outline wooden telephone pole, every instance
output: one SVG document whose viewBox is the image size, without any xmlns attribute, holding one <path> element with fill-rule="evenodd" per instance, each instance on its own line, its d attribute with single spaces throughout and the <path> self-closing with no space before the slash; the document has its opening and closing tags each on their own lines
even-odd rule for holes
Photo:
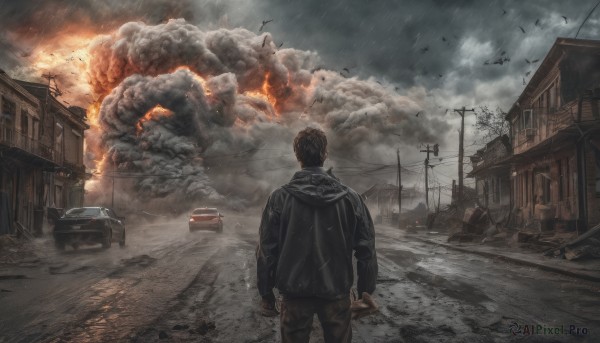
<svg viewBox="0 0 600 343">
<path fill-rule="evenodd" d="M 434 156 L 438 156 L 439 149 L 439 145 L 434 143 L 433 150 L 430 149 L 430 145 L 428 144 L 426 148 L 426 150 L 420 150 L 420 152 L 426 152 L 427 156 L 424 162 L 425 166 L 425 197 L 427 210 L 429 211 L 429 202 L 428 195 L 429 189 L 428 180 L 429 158 L 429 154 L 434 152 Z"/>
<path fill-rule="evenodd" d="M 464 148 L 464 120 L 465 112 L 474 112 L 474 109 L 467 110 L 463 105 L 462 109 L 454 109 L 454 111 L 458 113 L 461 117 L 461 127 L 459 135 L 459 149 L 458 172 L 458 193 L 457 198 L 459 204 L 462 204 L 463 198 L 463 187 L 464 189 L 463 180 L 463 170 Z"/>
<path fill-rule="evenodd" d="M 402 227 L 401 226 L 400 222 L 401 212 L 401 195 L 403 187 L 402 185 L 401 172 L 401 165 L 400 161 L 399 148 L 397 150 L 397 160 L 398 188 L 398 204 L 399 208 L 398 219 L 398 228 Z"/>
</svg>

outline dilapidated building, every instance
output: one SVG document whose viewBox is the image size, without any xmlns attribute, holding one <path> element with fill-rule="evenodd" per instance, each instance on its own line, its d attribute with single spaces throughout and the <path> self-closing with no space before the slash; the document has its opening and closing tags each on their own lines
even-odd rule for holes
<svg viewBox="0 0 600 343">
<path fill-rule="evenodd" d="M 559 225 L 584 230 L 600 222 L 600 41 L 562 38 L 558 38 L 507 115 L 511 125 L 511 137 L 513 153 L 511 164 L 512 199 L 518 221 L 523 225 L 535 221 L 541 222 L 543 227 L 550 229 Z"/>
<path fill-rule="evenodd" d="M 42 109 L 46 122 L 44 126 L 47 131 L 51 133 L 47 139 L 56 157 L 57 164 L 48 197 L 50 206 L 65 209 L 83 205 L 84 191 L 84 186 L 86 175 L 83 161 L 84 139 L 84 131 L 90 127 L 86 122 L 86 111 L 82 108 L 74 106 L 67 107 L 53 96 L 51 90 L 48 85 L 23 81 L 16 81 L 25 89 L 39 99 L 43 105 Z"/>
<path fill-rule="evenodd" d="M 512 154 L 512 147 L 508 135 L 503 135 L 496 138 L 489 142 L 470 157 L 472 165 L 472 171 L 466 176 L 475 179 L 475 188 L 478 205 L 487 209 L 496 222 L 501 221 L 508 218 L 511 206 L 510 189 L 510 166 L 508 162 Z"/>
<path fill-rule="evenodd" d="M 45 85 L 14 80 L 0 69 L 0 234 L 14 233 L 19 229 L 32 233 L 41 233 L 44 220 L 49 208 L 66 208 L 83 204 L 83 188 L 85 177 L 85 168 L 83 164 L 83 133 L 88 127 L 85 121 L 85 111 L 65 108 L 52 94 L 49 87 Z"/>
</svg>

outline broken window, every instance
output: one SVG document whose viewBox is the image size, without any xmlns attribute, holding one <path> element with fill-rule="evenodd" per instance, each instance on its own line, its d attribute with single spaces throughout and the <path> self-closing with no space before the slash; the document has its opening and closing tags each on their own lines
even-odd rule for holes
<svg viewBox="0 0 600 343">
<path fill-rule="evenodd" d="M 545 204 L 551 202 L 551 194 L 550 185 L 551 179 L 548 170 L 541 170 L 535 172 L 534 177 L 535 186 L 534 195 L 535 195 L 534 202 L 535 203 Z"/>
<path fill-rule="evenodd" d="M 533 124 L 533 119 L 534 121 L 533 114 L 533 110 L 529 109 L 528 110 L 524 110 L 522 114 L 522 129 L 530 129 L 534 127 Z"/>
<path fill-rule="evenodd" d="M 2 114 L 11 118 L 11 119 L 15 117 L 16 113 L 16 107 L 15 103 L 11 101 L 4 97 L 2 97 Z"/>
<path fill-rule="evenodd" d="M 21 111 L 21 132 L 24 136 L 28 136 L 29 134 L 29 117 L 27 112 L 25 111 Z"/>
<path fill-rule="evenodd" d="M 59 156 L 62 156 L 63 148 L 63 126 L 57 122 L 55 130 L 55 150 Z"/>
<path fill-rule="evenodd" d="M 556 163 L 557 163 L 558 181 L 558 200 L 560 201 L 564 200 L 564 175 L 561 160 L 557 160 Z"/>
<path fill-rule="evenodd" d="M 32 138 L 37 140 L 39 137 L 39 121 L 37 118 L 33 118 L 33 126 L 32 133 L 33 137 Z"/>
</svg>

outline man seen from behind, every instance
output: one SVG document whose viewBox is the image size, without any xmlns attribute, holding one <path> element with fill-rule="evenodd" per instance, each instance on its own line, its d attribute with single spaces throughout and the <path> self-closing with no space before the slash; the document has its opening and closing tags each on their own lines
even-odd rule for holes
<svg viewBox="0 0 600 343">
<path fill-rule="evenodd" d="M 327 139 L 323 131 L 315 128 L 306 128 L 298 133 L 294 141 L 294 151 L 302 169 L 294 174 L 292 180 L 272 193 L 263 212 L 259 231 L 260 237 L 257 249 L 257 280 L 259 292 L 262 298 L 261 309 L 265 315 L 276 315 L 274 288 L 282 295 L 281 314 L 281 338 L 283 342 L 308 342 L 312 327 L 313 318 L 316 313 L 323 329 L 325 342 L 351 342 L 351 307 L 350 292 L 354 278 L 352 255 L 357 259 L 357 289 L 360 296 L 374 292 L 378 268 L 375 247 L 375 237 L 372 219 L 361 197 L 353 190 L 343 184 L 323 167 L 327 154 Z"/>
</svg>

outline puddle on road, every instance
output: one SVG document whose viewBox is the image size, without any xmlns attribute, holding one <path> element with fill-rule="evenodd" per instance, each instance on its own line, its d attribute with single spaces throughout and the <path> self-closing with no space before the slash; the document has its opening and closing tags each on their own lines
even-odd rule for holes
<svg viewBox="0 0 600 343">
<path fill-rule="evenodd" d="M 419 254 L 416 254 L 410 251 L 404 250 L 397 250 L 381 248 L 377 252 L 384 255 L 398 265 L 402 267 L 409 267 L 414 265 L 420 261 L 427 256 Z"/>
<path fill-rule="evenodd" d="M 492 300 L 490 298 L 478 289 L 470 284 L 461 281 L 453 280 L 449 280 L 443 277 L 424 270 L 420 270 L 416 271 L 410 271 L 405 274 L 407 278 L 416 283 L 423 285 L 429 285 L 435 288 L 438 288 L 440 292 L 452 298 L 472 304 L 482 305 L 483 302 L 490 301 Z"/>
</svg>

